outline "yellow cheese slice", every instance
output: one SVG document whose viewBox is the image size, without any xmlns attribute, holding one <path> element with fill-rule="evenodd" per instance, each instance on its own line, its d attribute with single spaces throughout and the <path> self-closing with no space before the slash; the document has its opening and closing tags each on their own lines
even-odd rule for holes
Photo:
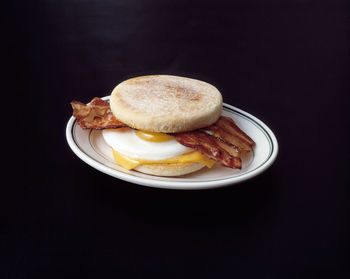
<svg viewBox="0 0 350 279">
<path fill-rule="evenodd" d="M 125 155 L 118 152 L 112 148 L 114 160 L 115 160 L 117 164 L 129 170 L 134 168 L 140 165 L 151 164 L 163 164 L 186 163 L 195 162 L 200 163 L 210 168 L 215 164 L 215 160 L 210 159 L 203 155 L 199 151 L 195 151 L 168 159 L 156 161 L 140 159 L 131 158 Z"/>
</svg>

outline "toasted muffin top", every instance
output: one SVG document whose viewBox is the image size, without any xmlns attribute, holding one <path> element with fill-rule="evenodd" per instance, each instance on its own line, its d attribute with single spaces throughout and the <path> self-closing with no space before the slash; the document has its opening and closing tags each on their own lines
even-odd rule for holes
<svg viewBox="0 0 350 279">
<path fill-rule="evenodd" d="M 209 126 L 217 121 L 222 111 L 222 97 L 217 88 L 210 84 L 199 80 L 182 77 L 166 75 L 151 75 L 133 78 L 126 80 L 115 87 L 111 95 L 110 102 L 111 109 L 116 118 L 131 127 L 142 130 L 156 132 L 171 133 L 189 131 Z"/>
</svg>

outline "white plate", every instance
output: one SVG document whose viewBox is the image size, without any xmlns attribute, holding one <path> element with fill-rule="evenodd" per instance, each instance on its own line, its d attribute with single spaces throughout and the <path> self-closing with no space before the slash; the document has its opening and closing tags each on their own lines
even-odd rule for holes
<svg viewBox="0 0 350 279">
<path fill-rule="evenodd" d="M 278 144 L 275 136 L 271 130 L 261 121 L 255 117 L 235 107 L 224 103 L 223 108 L 223 115 L 231 117 L 243 131 L 245 131 L 256 143 L 253 156 L 243 161 L 243 166 L 242 170 L 232 169 L 220 166 L 217 162 L 212 169 L 205 168 L 194 173 L 179 177 L 159 177 L 140 173 L 136 171 L 129 171 L 119 166 L 114 162 L 111 148 L 105 143 L 99 130 L 86 130 L 81 128 L 77 123 L 75 118 L 71 117 L 67 124 L 66 131 L 66 135 L 67 141 L 70 147 L 77 156 L 89 165 L 102 172 L 117 178 L 130 182 L 141 185 L 159 188 L 178 189 L 205 189 L 222 187 L 243 182 L 260 174 L 268 168 L 275 161 L 278 151 Z M 109 96 L 102 98 L 109 101 Z"/>
</svg>

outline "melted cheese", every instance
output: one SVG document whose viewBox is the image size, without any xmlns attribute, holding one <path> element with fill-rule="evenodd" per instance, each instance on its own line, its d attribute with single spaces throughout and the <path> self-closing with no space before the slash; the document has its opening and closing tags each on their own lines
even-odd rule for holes
<svg viewBox="0 0 350 279">
<path fill-rule="evenodd" d="M 195 151 L 185 154 L 171 158 L 163 160 L 155 161 L 140 159 L 131 158 L 127 156 L 116 151 L 112 148 L 114 160 L 115 160 L 117 164 L 129 170 L 134 168 L 140 165 L 151 164 L 172 164 L 177 163 L 175 164 L 186 163 L 193 163 L 195 162 L 200 163 L 210 168 L 215 164 L 214 160 L 208 158 L 197 151 Z"/>
</svg>

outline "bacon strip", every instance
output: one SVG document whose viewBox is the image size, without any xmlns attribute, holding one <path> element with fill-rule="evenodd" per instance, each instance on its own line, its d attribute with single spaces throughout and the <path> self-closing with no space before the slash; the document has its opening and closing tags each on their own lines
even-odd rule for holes
<svg viewBox="0 0 350 279">
<path fill-rule="evenodd" d="M 241 169 L 242 163 L 240 156 L 240 152 L 237 147 L 220 139 L 201 131 L 196 131 L 179 133 L 173 134 L 176 140 L 183 145 L 197 150 L 208 157 L 217 161 L 221 163 L 221 165 L 232 168 L 236 168 Z"/>
<path fill-rule="evenodd" d="M 77 122 L 80 127 L 88 129 L 105 129 L 114 128 L 127 127 L 127 125 L 121 122 L 115 118 L 110 109 L 109 103 L 99 98 L 96 97 L 87 105 L 78 101 L 72 101 L 71 105 L 73 109 L 73 116 L 77 118 Z"/>
<path fill-rule="evenodd" d="M 222 138 L 226 140 L 225 137 L 227 137 L 229 142 L 232 142 L 226 134 L 230 135 L 232 140 L 234 136 L 236 139 L 242 143 L 242 149 L 244 145 L 249 145 L 251 149 L 255 144 L 255 142 L 244 132 L 240 129 L 232 119 L 232 118 L 224 116 L 220 116 L 219 120 L 214 123 L 213 125 L 221 138 L 220 134 L 222 134 Z"/>
<path fill-rule="evenodd" d="M 217 122 L 210 126 L 204 129 L 211 132 L 215 136 L 220 138 L 236 146 L 241 150 L 245 152 L 250 152 L 255 144 L 255 142 L 245 133 L 241 130 L 231 118 L 227 117 L 221 116 Z"/>
</svg>

